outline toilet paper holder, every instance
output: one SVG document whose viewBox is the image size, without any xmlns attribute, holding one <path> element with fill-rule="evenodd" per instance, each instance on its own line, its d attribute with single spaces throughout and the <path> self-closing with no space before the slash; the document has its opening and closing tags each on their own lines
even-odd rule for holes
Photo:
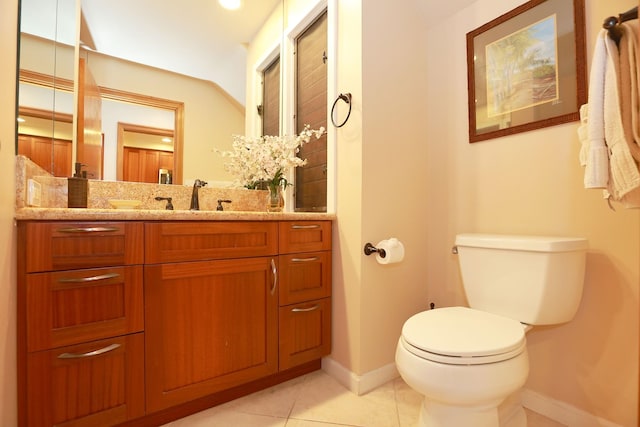
<svg viewBox="0 0 640 427">
<path fill-rule="evenodd" d="M 380 248 L 380 249 L 375 247 L 374 245 L 370 243 L 366 243 L 364 247 L 364 254 L 368 256 L 375 253 L 378 253 L 381 258 L 385 258 L 386 256 L 386 252 L 384 249 Z"/>
</svg>

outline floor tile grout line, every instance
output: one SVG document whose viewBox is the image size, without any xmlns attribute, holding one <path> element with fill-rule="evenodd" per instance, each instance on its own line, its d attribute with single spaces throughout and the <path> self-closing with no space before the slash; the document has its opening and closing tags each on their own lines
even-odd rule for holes
<svg viewBox="0 0 640 427">
<path fill-rule="evenodd" d="M 287 416 L 287 422 L 285 423 L 285 427 L 287 423 L 288 425 L 288 420 L 290 419 L 294 409 L 297 402 L 298 397 L 300 393 L 294 393 L 294 395 L 293 402 L 291 402 Z M 298 384 L 295 386 L 302 390 L 307 382 L 309 381 L 309 377 L 308 374 L 303 377 L 303 379 L 300 384 Z"/>
<path fill-rule="evenodd" d="M 393 384 L 393 394 L 396 412 L 397 423 L 398 427 L 402 427 L 400 415 L 400 411 L 398 401 L 397 383 L 394 379 Z"/>
</svg>

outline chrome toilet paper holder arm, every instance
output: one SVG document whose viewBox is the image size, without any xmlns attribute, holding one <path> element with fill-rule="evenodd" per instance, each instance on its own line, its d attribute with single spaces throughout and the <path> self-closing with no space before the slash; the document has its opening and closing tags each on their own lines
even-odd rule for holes
<svg viewBox="0 0 640 427">
<path fill-rule="evenodd" d="M 364 254 L 368 256 L 374 254 L 374 253 L 378 253 L 381 258 L 385 258 L 386 256 L 386 252 L 384 249 L 380 248 L 376 248 L 373 244 L 369 243 L 366 243 L 364 247 Z"/>
</svg>

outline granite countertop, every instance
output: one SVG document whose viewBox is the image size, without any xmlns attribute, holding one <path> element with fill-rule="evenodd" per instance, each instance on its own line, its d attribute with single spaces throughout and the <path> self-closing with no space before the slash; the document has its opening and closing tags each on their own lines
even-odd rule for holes
<svg viewBox="0 0 640 427">
<path fill-rule="evenodd" d="M 49 208 L 26 207 L 17 209 L 15 213 L 15 220 L 123 220 L 152 221 L 156 220 L 197 221 L 235 221 L 304 220 L 335 220 L 335 214 L 321 213 L 313 213 L 283 212 L 279 213 L 240 211 L 215 211 L 205 210 L 201 211 L 179 210 L 119 209 Z"/>
<path fill-rule="evenodd" d="M 21 208 L 16 210 L 15 219 L 24 221 L 29 220 L 83 220 L 94 221 L 98 220 L 121 221 L 165 221 L 169 220 L 178 221 L 271 221 L 334 220 L 336 215 L 323 212 L 252 212 L 230 211 L 199 211 L 177 210 L 173 211 L 149 209 L 81 209 L 59 208 Z"/>
</svg>

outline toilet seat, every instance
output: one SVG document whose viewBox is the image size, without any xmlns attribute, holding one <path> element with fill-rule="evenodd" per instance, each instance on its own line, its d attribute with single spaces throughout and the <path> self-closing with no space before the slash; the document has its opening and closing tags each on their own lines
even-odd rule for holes
<svg viewBox="0 0 640 427">
<path fill-rule="evenodd" d="M 515 320 L 490 313 L 463 307 L 447 307 L 418 313 L 406 321 L 402 330 L 401 342 L 408 351 L 421 358 L 440 363 L 460 365 L 467 365 L 493 363 L 502 361 L 515 357 L 524 351 L 526 346 L 525 331 L 525 326 Z"/>
</svg>

